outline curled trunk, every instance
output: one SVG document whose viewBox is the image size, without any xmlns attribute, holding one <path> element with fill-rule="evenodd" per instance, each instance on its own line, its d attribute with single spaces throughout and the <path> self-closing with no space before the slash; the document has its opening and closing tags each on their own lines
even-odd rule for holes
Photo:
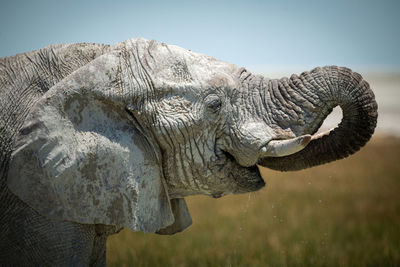
<svg viewBox="0 0 400 267">
<path fill-rule="evenodd" d="M 353 72 L 349 69 L 335 66 L 321 67 L 308 72 L 304 72 L 300 76 L 292 75 L 290 79 L 286 78 L 278 80 L 269 80 L 267 87 L 270 97 L 264 97 L 263 102 L 267 109 L 272 110 L 272 119 L 282 130 L 290 130 L 297 136 L 315 133 L 335 106 L 340 106 L 343 112 L 342 122 L 334 129 L 326 133 L 313 136 L 309 144 L 302 150 L 294 154 L 282 157 L 265 157 L 258 163 L 262 166 L 282 171 L 298 170 L 326 163 L 347 157 L 363 147 L 373 134 L 377 120 L 377 105 L 374 95 L 367 82 L 357 73 Z"/>
</svg>

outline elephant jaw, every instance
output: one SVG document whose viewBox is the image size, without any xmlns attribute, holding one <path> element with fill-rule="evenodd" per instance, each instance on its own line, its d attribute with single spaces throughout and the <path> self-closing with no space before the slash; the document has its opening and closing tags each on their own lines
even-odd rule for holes
<svg viewBox="0 0 400 267">
<path fill-rule="evenodd" d="M 263 162 L 267 161 L 270 157 L 282 157 L 297 153 L 306 147 L 312 139 L 311 135 L 308 134 L 288 139 L 274 139 L 270 141 L 265 145 L 260 148 L 258 160 L 253 164 L 241 164 L 240 161 L 228 152 L 224 151 L 217 153 L 220 160 L 220 164 L 228 169 L 228 173 L 229 180 L 233 181 L 236 184 L 235 189 L 231 193 L 235 194 L 256 191 L 265 186 L 265 183 L 256 164 L 263 166 Z M 215 193 L 211 195 L 215 198 L 225 195 L 224 193 Z"/>
<path fill-rule="evenodd" d="M 211 194 L 212 197 L 217 198 L 230 193 L 236 194 L 256 191 L 265 186 L 265 183 L 261 176 L 256 164 L 263 165 L 259 163 L 267 159 L 269 157 L 281 157 L 296 153 L 306 147 L 311 139 L 311 135 L 305 135 L 284 140 L 279 140 L 275 139 L 270 141 L 260 149 L 258 163 L 251 164 L 241 164 L 240 161 L 228 152 L 222 150 L 218 150 L 217 155 L 219 159 L 217 164 L 223 169 L 230 182 L 235 188 L 229 192 L 217 191 Z"/>
</svg>

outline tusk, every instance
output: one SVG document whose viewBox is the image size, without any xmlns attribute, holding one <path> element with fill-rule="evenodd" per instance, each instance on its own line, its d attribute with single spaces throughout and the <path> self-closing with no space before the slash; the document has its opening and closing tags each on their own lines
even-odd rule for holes
<svg viewBox="0 0 400 267">
<path fill-rule="evenodd" d="M 273 140 L 269 142 L 266 146 L 262 147 L 261 152 L 261 157 L 281 157 L 293 154 L 301 150 L 307 146 L 311 139 L 311 135 L 305 135 L 294 138 L 285 140 Z"/>
</svg>

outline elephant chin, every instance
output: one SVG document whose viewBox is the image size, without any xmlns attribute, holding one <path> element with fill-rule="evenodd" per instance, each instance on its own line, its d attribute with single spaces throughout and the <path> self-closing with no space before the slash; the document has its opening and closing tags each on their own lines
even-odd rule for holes
<svg viewBox="0 0 400 267">
<path fill-rule="evenodd" d="M 217 191 L 212 194 L 212 197 L 217 198 L 230 193 L 235 194 L 246 193 L 256 191 L 264 187 L 265 183 L 256 165 L 248 167 L 240 165 L 233 156 L 224 151 L 222 157 L 220 154 L 220 161 L 218 165 L 223 168 L 219 169 L 222 171 L 223 175 L 227 179 L 226 183 L 230 185 L 230 190 L 227 192 L 225 187 L 221 191 Z"/>
<path fill-rule="evenodd" d="M 238 186 L 238 190 L 233 193 L 244 193 L 256 191 L 264 187 L 265 186 L 265 182 L 261 176 L 261 175 L 257 166 L 247 167 L 243 167 L 239 165 L 240 167 L 233 171 L 229 174 L 230 179 L 233 179 Z"/>
</svg>

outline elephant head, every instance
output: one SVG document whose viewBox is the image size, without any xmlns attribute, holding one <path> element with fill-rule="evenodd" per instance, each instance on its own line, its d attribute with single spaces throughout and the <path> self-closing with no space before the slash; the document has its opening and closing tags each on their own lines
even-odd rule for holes
<svg viewBox="0 0 400 267">
<path fill-rule="evenodd" d="M 132 39 L 113 46 L 108 52 L 75 71 L 54 86 L 35 104 L 20 131 L 12 157 L 8 177 L 8 186 L 14 193 L 36 210 L 47 217 L 85 223 L 96 223 L 117 225 L 147 232 L 173 233 L 187 227 L 191 222 L 183 197 L 196 194 L 204 194 L 214 197 L 258 190 L 265 185 L 256 164 L 280 170 L 296 170 L 313 166 L 345 157 L 355 152 L 369 140 L 376 126 L 377 108 L 372 91 L 360 75 L 346 68 L 332 67 L 319 68 L 288 79 L 273 80 L 251 74 L 243 68 L 180 48 L 142 39 Z M 323 135 L 313 135 L 333 108 L 339 104 L 343 110 L 343 120 L 337 129 Z"/>
</svg>

